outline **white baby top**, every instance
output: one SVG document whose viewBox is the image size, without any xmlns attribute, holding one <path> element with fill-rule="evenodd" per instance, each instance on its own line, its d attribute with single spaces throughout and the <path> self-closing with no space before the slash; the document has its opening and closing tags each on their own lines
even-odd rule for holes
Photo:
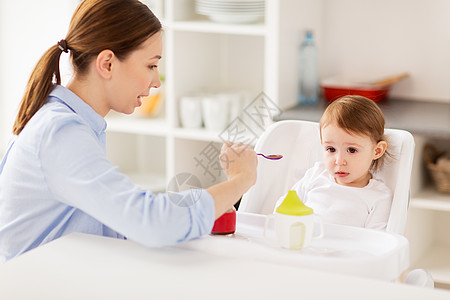
<svg viewBox="0 0 450 300">
<path fill-rule="evenodd" d="M 336 183 L 333 177 L 326 169 L 323 162 L 319 162 L 306 172 L 305 176 L 294 185 L 290 190 L 295 190 L 300 198 L 305 204 L 313 209 L 314 213 L 321 216 L 324 222 L 329 223 L 376 229 L 385 229 L 389 217 L 392 199 L 392 194 L 389 188 L 380 180 L 374 178 L 370 180 L 368 185 L 362 188 L 344 186 Z M 284 196 L 277 201 L 276 208 L 283 202 Z"/>
</svg>

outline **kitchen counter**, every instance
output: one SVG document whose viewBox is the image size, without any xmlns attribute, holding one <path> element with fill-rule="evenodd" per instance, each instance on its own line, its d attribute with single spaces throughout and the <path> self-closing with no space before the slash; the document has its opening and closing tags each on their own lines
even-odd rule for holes
<svg viewBox="0 0 450 300">
<path fill-rule="evenodd" d="M 395 99 L 385 99 L 387 100 L 377 103 L 385 115 L 387 128 L 401 129 L 406 130 L 413 134 L 425 135 L 429 137 L 446 139 L 450 139 L 450 103 L 442 103 L 418 101 L 401 100 Z M 275 119 L 276 121 L 285 120 L 302 120 L 318 122 L 328 104 L 325 100 L 321 100 L 317 106 L 296 106 L 283 112 Z"/>
</svg>

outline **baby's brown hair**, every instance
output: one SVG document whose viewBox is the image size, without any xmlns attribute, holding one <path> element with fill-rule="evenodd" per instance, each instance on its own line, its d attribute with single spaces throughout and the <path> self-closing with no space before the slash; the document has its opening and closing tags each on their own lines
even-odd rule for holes
<svg viewBox="0 0 450 300">
<path fill-rule="evenodd" d="M 320 129 L 330 124 L 334 124 L 351 134 L 362 135 L 368 136 L 376 143 L 387 140 L 384 134 L 385 120 L 384 116 L 381 110 L 375 102 L 365 97 L 356 95 L 346 95 L 332 102 L 325 111 L 320 120 Z M 378 159 L 374 160 L 370 169 L 376 172 L 383 162 L 384 155 Z"/>
</svg>

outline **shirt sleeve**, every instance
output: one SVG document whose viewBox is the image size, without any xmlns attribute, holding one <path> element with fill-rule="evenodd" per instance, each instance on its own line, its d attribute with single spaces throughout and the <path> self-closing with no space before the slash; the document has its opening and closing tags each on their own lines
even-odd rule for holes
<svg viewBox="0 0 450 300">
<path fill-rule="evenodd" d="M 119 172 L 106 157 L 104 150 L 92 130 L 87 126 L 76 120 L 52 120 L 53 124 L 44 135 L 40 148 L 40 156 L 43 170 L 50 190 L 63 203 L 78 208 L 112 229 L 129 238 L 150 247 L 176 244 L 184 240 L 195 238 L 210 232 L 214 222 L 214 202 L 212 197 L 205 189 L 189 190 L 177 195 L 176 200 L 166 194 L 155 194 L 150 191 L 143 190 L 133 184 L 127 176 Z"/>
<path fill-rule="evenodd" d="M 392 194 L 388 187 L 381 183 L 373 192 L 373 198 L 374 200 L 371 208 L 369 212 L 365 226 L 367 228 L 382 230 L 386 229 L 387 223 L 390 215 L 390 211 L 392 202 Z"/>
</svg>

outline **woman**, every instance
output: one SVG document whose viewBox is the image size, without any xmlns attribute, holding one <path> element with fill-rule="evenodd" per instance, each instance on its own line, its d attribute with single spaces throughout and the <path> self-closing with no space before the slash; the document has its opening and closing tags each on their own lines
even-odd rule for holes
<svg viewBox="0 0 450 300">
<path fill-rule="evenodd" d="M 228 180 L 204 190 L 192 200 L 194 193 L 185 192 L 180 194 L 190 206 L 174 204 L 166 194 L 154 194 L 140 189 L 107 160 L 105 152 L 105 115 L 112 110 L 130 115 L 141 103 L 141 98 L 149 95 L 149 90 L 160 86 L 158 64 L 162 54 L 161 23 L 145 5 L 135 0 L 84 0 L 74 13 L 66 38 L 50 48 L 40 59 L 30 77 L 13 129 L 14 136 L 0 165 L 0 263 L 38 246 L 72 232 L 80 232 L 119 238 L 128 238 L 148 246 L 160 246 L 173 244 L 209 233 L 215 220 L 234 204 L 256 182 L 256 153 L 243 145 L 224 144 L 221 155 L 226 156 L 227 164 L 223 164 Z M 70 53 L 74 75 L 66 88 L 60 85 L 59 59 L 63 52 Z"/>
</svg>

